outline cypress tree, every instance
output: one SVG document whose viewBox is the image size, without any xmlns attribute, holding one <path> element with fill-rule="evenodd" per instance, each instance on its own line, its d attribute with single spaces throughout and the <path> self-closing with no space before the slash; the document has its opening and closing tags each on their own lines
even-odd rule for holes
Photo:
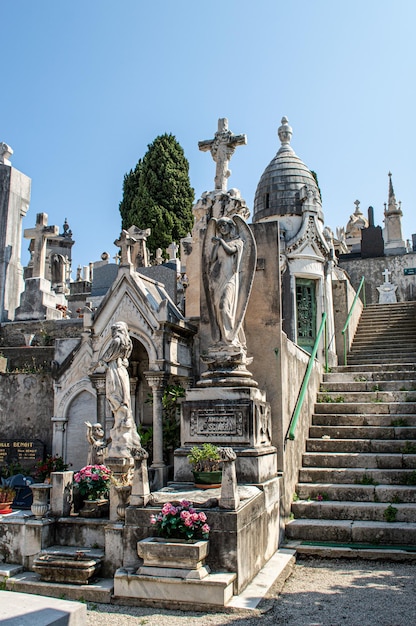
<svg viewBox="0 0 416 626">
<path fill-rule="evenodd" d="M 156 138 L 148 147 L 147 151 L 142 160 L 139 160 L 135 168 L 125 175 L 123 183 L 123 198 L 120 204 L 120 211 L 123 229 L 128 229 L 131 225 L 135 225 L 142 229 L 151 228 L 151 234 L 147 241 L 150 252 L 154 254 L 157 248 L 165 250 L 172 241 L 179 243 L 180 239 L 188 234 L 192 228 L 193 223 L 192 206 L 194 198 L 194 191 L 190 184 L 189 175 L 189 164 L 180 145 L 172 134 L 164 134 Z"/>
</svg>

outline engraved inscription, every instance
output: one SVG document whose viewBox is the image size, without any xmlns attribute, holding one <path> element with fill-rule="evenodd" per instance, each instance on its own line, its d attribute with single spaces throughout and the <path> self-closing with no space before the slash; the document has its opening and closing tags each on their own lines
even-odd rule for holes
<svg viewBox="0 0 416 626">
<path fill-rule="evenodd" d="M 222 436 L 226 435 L 243 436 L 243 414 L 242 410 L 228 407 L 214 407 L 212 408 L 205 408 L 195 409 L 191 411 L 190 422 L 190 433 L 194 436 Z"/>
</svg>

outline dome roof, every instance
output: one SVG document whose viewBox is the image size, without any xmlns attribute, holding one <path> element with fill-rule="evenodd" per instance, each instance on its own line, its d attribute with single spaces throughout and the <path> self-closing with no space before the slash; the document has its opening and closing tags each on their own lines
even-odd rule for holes
<svg viewBox="0 0 416 626">
<path fill-rule="evenodd" d="M 292 129 L 289 125 L 287 117 L 283 117 L 278 131 L 278 135 L 281 142 L 281 146 L 275 157 L 266 168 L 258 184 L 254 200 L 253 217 L 253 223 L 276 216 L 289 215 L 302 215 L 304 193 L 299 192 L 306 186 L 313 191 L 313 195 L 320 200 L 320 193 L 314 177 L 311 172 L 296 154 L 290 144 Z"/>
</svg>

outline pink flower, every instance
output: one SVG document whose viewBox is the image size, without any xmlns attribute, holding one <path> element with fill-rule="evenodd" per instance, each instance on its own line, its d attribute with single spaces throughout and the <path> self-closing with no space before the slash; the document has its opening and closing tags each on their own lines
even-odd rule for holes
<svg viewBox="0 0 416 626">
<path fill-rule="evenodd" d="M 199 520 L 199 521 L 206 522 L 207 518 L 204 512 L 200 512 L 198 516 Z"/>
<path fill-rule="evenodd" d="M 157 523 L 156 517 L 153 515 L 151 515 L 150 518 L 150 523 L 153 525 Z"/>
<path fill-rule="evenodd" d="M 209 533 L 210 529 L 210 526 L 208 524 L 204 524 L 202 527 L 202 531 L 204 534 Z"/>
<path fill-rule="evenodd" d="M 193 526 L 193 522 L 190 518 L 186 518 L 184 522 L 185 526 L 190 527 L 192 527 Z"/>
<path fill-rule="evenodd" d="M 182 510 L 180 514 L 180 518 L 183 520 L 190 518 L 191 514 L 186 510 Z"/>
<path fill-rule="evenodd" d="M 197 513 L 193 513 L 190 515 L 193 522 L 197 522 L 199 519 L 199 515 Z"/>
</svg>

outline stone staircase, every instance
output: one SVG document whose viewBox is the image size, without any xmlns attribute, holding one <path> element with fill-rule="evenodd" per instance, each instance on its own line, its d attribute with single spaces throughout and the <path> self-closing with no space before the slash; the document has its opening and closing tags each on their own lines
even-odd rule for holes
<svg viewBox="0 0 416 626">
<path fill-rule="evenodd" d="M 326 374 L 317 400 L 292 508 L 294 519 L 285 527 L 288 544 L 296 545 L 298 552 L 331 556 L 365 556 L 372 558 L 382 555 L 391 558 L 416 558 L 416 301 L 385 305 L 370 305 L 363 311 L 346 366 L 339 366 Z"/>
</svg>

